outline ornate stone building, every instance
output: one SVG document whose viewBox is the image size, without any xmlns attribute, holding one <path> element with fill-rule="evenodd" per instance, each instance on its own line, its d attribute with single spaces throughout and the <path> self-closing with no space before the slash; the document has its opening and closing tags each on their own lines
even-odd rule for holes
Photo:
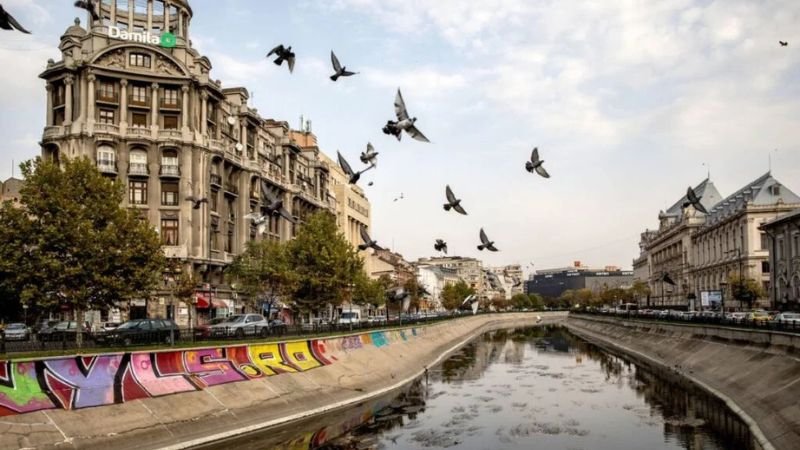
<svg viewBox="0 0 800 450">
<path fill-rule="evenodd" d="M 4 182 L 0 182 L 0 204 L 5 201 L 9 201 L 15 204 L 19 204 L 20 194 L 20 189 L 22 185 L 22 180 L 17 178 L 11 177 Z"/>
<path fill-rule="evenodd" d="M 224 282 L 222 270 L 244 247 L 246 241 L 257 239 L 290 240 L 298 228 L 282 217 L 270 218 L 263 236 L 245 215 L 262 209 L 262 180 L 272 196 L 283 200 L 287 209 L 302 223 L 304 218 L 318 210 L 339 211 L 331 179 L 332 165 L 316 145 L 316 137 L 307 129 L 294 132 L 286 122 L 263 118 L 248 104 L 249 94 L 244 87 L 225 87 L 211 76 L 212 62 L 193 48 L 189 38 L 192 12 L 187 0 L 111 0 L 98 2 L 101 19 L 82 28 L 77 18 L 60 39 L 61 61 L 49 61 L 41 76 L 47 83 L 47 117 L 41 144 L 43 157 L 53 159 L 87 157 L 97 162 L 98 170 L 122 183 L 126 190 L 123 206 L 137 210 L 161 235 L 166 256 L 179 260 L 186 270 L 192 270 L 203 285 L 198 291 L 197 306 L 200 313 L 214 308 L 239 309 L 234 288 Z M 133 301 L 132 316 L 148 314 L 185 319 L 185 308 L 175 309 L 166 304 L 169 279 L 155 299 Z M 369 205 L 362 193 L 360 203 L 369 216 Z M 185 199 L 190 196 L 205 201 L 197 204 Z"/>
<path fill-rule="evenodd" d="M 763 224 L 760 229 L 768 236 L 769 265 L 771 269 L 770 274 L 770 288 L 768 293 L 772 307 L 782 310 L 800 311 L 800 209 L 796 209 L 791 212 L 780 216 Z"/>
</svg>

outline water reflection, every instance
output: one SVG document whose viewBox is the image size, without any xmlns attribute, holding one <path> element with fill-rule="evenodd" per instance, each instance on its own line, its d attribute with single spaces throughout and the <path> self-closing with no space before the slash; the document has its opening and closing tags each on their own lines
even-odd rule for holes
<svg viewBox="0 0 800 450">
<path fill-rule="evenodd" d="M 661 449 L 754 449 L 755 445 L 747 427 L 718 400 L 701 392 L 674 374 L 658 374 L 630 363 L 581 340 L 559 327 L 536 327 L 487 333 L 465 346 L 457 353 L 399 392 L 334 414 L 213 446 L 217 448 L 288 449 L 413 449 L 421 448 L 588 449 L 656 448 Z"/>
</svg>

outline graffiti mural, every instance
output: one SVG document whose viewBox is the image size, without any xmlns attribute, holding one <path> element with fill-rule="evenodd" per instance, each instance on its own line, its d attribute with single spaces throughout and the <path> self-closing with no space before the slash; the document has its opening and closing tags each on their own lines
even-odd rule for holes
<svg viewBox="0 0 800 450">
<path fill-rule="evenodd" d="M 422 335 L 422 328 L 397 331 L 379 332 L 328 339 L 255 344 L 171 351 L 137 352 L 52 358 L 25 362 L 0 361 L 0 416 L 14 415 L 49 409 L 64 409 L 69 410 L 123 403 L 137 399 L 162 396 L 205 389 L 211 386 L 244 381 L 287 373 L 304 372 L 336 363 L 344 353 L 368 347 L 382 347 Z"/>
</svg>

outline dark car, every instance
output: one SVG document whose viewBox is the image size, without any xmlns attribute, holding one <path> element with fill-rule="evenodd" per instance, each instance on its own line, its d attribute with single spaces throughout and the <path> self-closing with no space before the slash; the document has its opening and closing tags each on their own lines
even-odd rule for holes
<svg viewBox="0 0 800 450">
<path fill-rule="evenodd" d="M 42 329 L 37 333 L 37 338 L 41 341 L 68 341 L 72 342 L 76 341 L 76 337 L 79 330 L 80 329 L 84 336 L 84 341 L 89 335 L 83 325 L 79 327 L 77 322 L 73 321 L 61 321 L 50 327 Z"/>
<path fill-rule="evenodd" d="M 162 342 L 169 343 L 176 341 L 180 338 L 180 331 L 177 325 L 173 320 L 157 319 L 137 319 L 125 322 L 115 329 L 104 333 L 98 333 L 95 337 L 97 343 L 129 345 L 136 343 L 155 343 Z"/>
<path fill-rule="evenodd" d="M 283 321 L 279 319 L 274 319 L 269 321 L 268 328 L 262 330 L 262 337 L 265 333 L 263 332 L 266 330 L 268 334 L 277 334 L 279 335 L 286 334 L 288 328 L 287 324 Z"/>
</svg>

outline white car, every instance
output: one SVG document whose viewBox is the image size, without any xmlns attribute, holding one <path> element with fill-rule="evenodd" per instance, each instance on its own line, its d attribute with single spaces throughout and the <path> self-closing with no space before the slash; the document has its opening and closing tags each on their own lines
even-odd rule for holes
<svg viewBox="0 0 800 450">
<path fill-rule="evenodd" d="M 227 320 L 209 327 L 210 337 L 228 337 L 232 336 L 237 337 L 265 335 L 268 334 L 269 325 L 265 318 L 259 314 L 236 314 L 228 317 Z"/>
<path fill-rule="evenodd" d="M 776 322 L 784 324 L 790 324 L 796 326 L 800 326 L 800 313 L 787 312 L 783 312 L 776 315 L 773 320 Z"/>
<path fill-rule="evenodd" d="M 11 341 L 14 340 L 26 341 L 30 338 L 31 334 L 30 330 L 25 324 L 21 323 L 10 323 L 5 328 L 3 332 L 5 340 Z"/>
</svg>

